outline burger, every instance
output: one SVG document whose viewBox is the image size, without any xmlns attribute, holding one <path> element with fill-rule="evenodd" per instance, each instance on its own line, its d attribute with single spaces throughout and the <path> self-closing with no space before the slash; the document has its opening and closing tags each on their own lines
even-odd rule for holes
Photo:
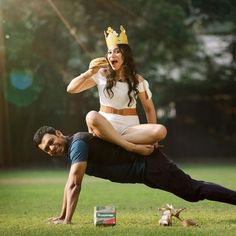
<svg viewBox="0 0 236 236">
<path fill-rule="evenodd" d="M 104 67 L 110 66 L 109 65 L 109 64 L 106 58 L 104 57 L 101 57 L 93 59 L 90 63 L 89 66 L 90 69 L 97 67 L 101 67 L 99 68 Z"/>
</svg>

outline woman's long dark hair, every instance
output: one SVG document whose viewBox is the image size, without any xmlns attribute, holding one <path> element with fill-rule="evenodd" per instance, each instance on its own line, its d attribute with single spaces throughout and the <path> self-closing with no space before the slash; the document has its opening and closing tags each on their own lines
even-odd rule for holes
<svg viewBox="0 0 236 236">
<path fill-rule="evenodd" d="M 118 47 L 120 50 L 123 56 L 124 60 L 124 65 L 123 63 L 124 69 L 124 77 L 125 77 L 128 84 L 128 93 L 129 101 L 128 106 L 130 106 L 136 97 L 138 93 L 138 88 L 137 90 L 138 83 L 137 74 L 131 48 L 128 44 L 119 44 Z M 105 85 L 104 91 L 106 91 L 110 98 L 112 98 L 114 94 L 112 90 L 112 88 L 116 83 L 115 77 L 117 72 L 111 69 L 107 77 L 106 87 Z M 134 91 L 134 97 L 130 94 Z"/>
</svg>

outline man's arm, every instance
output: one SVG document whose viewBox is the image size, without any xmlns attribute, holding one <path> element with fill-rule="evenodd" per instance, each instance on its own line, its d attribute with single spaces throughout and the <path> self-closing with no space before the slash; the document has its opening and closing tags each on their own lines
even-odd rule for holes
<svg viewBox="0 0 236 236">
<path fill-rule="evenodd" d="M 61 221 L 64 221 L 66 214 L 66 209 L 67 197 L 67 193 L 68 179 L 64 189 L 64 193 L 62 206 L 61 213 L 59 217 L 52 217 L 48 219 L 49 222 L 57 224 Z"/>
<path fill-rule="evenodd" d="M 71 220 L 78 202 L 79 196 L 81 190 L 81 186 L 84 174 L 87 166 L 87 162 L 83 161 L 84 162 L 79 162 L 72 165 L 70 171 L 68 180 L 67 184 L 66 203 L 66 216 L 64 220 L 65 225 L 66 224 L 71 223 Z"/>
<path fill-rule="evenodd" d="M 67 193 L 68 183 L 68 179 L 64 189 L 64 193 L 62 207 L 61 213 L 59 218 L 60 220 L 64 220 L 66 216 L 66 211 L 67 197 Z"/>
<path fill-rule="evenodd" d="M 87 161 L 82 161 L 84 162 L 79 162 L 72 165 L 70 171 L 68 179 L 66 185 L 65 184 L 64 194 L 61 213 L 59 217 L 52 218 L 50 219 L 52 223 L 57 224 L 70 224 L 78 201 L 81 188 L 81 186 L 84 174 L 87 166 Z"/>
</svg>

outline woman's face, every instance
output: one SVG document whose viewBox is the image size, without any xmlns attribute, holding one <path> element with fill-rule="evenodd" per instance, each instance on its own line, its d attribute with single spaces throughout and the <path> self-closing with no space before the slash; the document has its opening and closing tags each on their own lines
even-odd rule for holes
<svg viewBox="0 0 236 236">
<path fill-rule="evenodd" d="M 124 62 L 124 59 L 122 54 L 118 46 L 117 45 L 113 45 L 115 46 L 112 46 L 108 49 L 107 58 L 112 68 L 112 69 L 116 71 L 120 69 Z"/>
</svg>

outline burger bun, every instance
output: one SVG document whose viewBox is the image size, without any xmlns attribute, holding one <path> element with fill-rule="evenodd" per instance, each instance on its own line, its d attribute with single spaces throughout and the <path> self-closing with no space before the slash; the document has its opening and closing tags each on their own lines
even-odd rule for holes
<svg viewBox="0 0 236 236">
<path fill-rule="evenodd" d="M 100 58 L 96 58 L 91 61 L 89 65 L 90 70 L 91 69 L 97 67 L 101 67 L 99 68 L 103 67 L 107 67 L 109 64 L 106 58 L 104 57 L 98 57 Z"/>
</svg>

